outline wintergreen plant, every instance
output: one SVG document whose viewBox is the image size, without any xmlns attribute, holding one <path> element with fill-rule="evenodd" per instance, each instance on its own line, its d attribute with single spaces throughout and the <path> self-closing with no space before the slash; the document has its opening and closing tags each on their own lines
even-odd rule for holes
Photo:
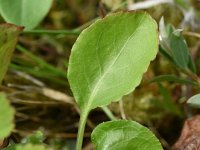
<svg viewBox="0 0 200 150">
<path fill-rule="evenodd" d="M 97 20 L 96 22 L 82 32 L 73 46 L 69 62 L 68 75 L 69 82 L 76 101 L 80 107 L 81 111 L 80 121 L 77 144 L 77 150 L 80 150 L 82 146 L 83 137 L 87 116 L 91 110 L 97 107 L 105 106 L 114 101 L 118 101 L 122 96 L 129 93 L 134 90 L 136 86 L 138 86 L 142 78 L 143 73 L 147 70 L 150 61 L 154 59 L 157 53 L 158 47 L 158 37 L 157 24 L 147 13 L 139 12 L 120 12 L 109 15 L 102 19 Z M 117 122 L 106 123 L 99 127 L 99 131 L 103 125 L 108 128 L 107 132 L 115 134 L 113 128 L 117 128 L 120 123 L 122 128 L 116 129 L 123 134 L 116 134 L 115 149 L 119 146 L 119 150 L 122 146 L 124 150 L 133 149 L 140 149 L 144 146 L 145 149 L 147 145 L 143 145 L 139 148 L 137 144 L 131 144 L 130 136 L 139 143 L 146 143 L 138 136 L 140 132 L 146 131 L 145 127 L 137 128 L 138 127 L 136 123 L 127 121 L 115 121 Z M 103 148 L 105 143 L 110 143 L 113 136 L 108 134 L 106 139 L 100 143 L 95 142 L 96 149 L 108 149 L 110 148 L 109 144 L 104 146 L 108 148 Z M 158 141 L 154 140 L 150 140 L 150 145 L 156 145 L 148 148 L 157 150 L 162 149 Z M 123 130 L 126 126 L 130 126 L 130 130 L 138 128 L 130 134 L 128 132 Z M 145 134 L 145 138 L 147 138 L 151 135 L 150 139 L 155 137 L 150 134 Z M 96 129 L 93 134 L 96 138 L 99 134 Z M 110 124 L 114 127 L 109 128 Z M 126 147 L 124 143 L 129 144 Z M 118 140 L 122 141 L 117 144 Z"/>
<path fill-rule="evenodd" d="M 127 94 L 134 90 L 139 84 L 142 78 L 143 73 L 146 71 L 150 63 L 156 56 L 158 49 L 158 31 L 156 22 L 145 12 L 120 12 L 111 14 L 102 19 L 98 20 L 82 32 L 73 46 L 69 62 L 68 73 L 68 78 L 72 91 L 81 111 L 77 143 L 76 149 L 80 150 L 82 146 L 84 130 L 89 112 L 93 109 L 107 105 L 114 101 L 118 101 L 122 96 Z M 116 149 L 114 150 L 122 149 L 127 150 L 132 149 L 136 149 L 140 150 L 148 148 L 150 150 L 161 150 L 162 147 L 158 140 L 150 130 L 136 122 L 123 120 L 118 120 L 100 124 L 92 133 L 92 140 L 97 150 L 106 149 Z M 25 30 L 30 30 L 36 27 L 48 12 L 51 6 L 52 0 L 38 1 L 31 1 L 31 4 L 24 1 L 16 1 L 12 2 L 9 0 L 5 1 L 1 0 L 0 13 L 7 22 L 10 22 L 18 25 L 25 26 Z M 0 68 L 0 81 L 1 81 L 8 67 L 9 62 L 16 43 L 17 43 L 17 38 L 21 31 L 20 28 L 10 25 L 12 27 L 0 30 L 2 31 L 0 42 L 1 42 L 0 57 L 3 61 L 3 67 Z M 10 149 L 22 149 L 26 150 L 39 149 L 44 150 L 48 149 L 46 146 L 39 143 L 33 143 L 29 142 L 25 144 L 17 144 L 7 148 Z M 5 130 L 5 128 L 0 126 L 0 130 L 3 129 L 8 133 L 0 138 L 3 138 L 11 132 L 12 128 Z M 7 123 L 13 128 L 13 122 L 11 121 Z M 11 12 L 11 9 L 15 11 L 15 13 Z M 13 113 L 11 119 L 13 119 Z"/>
<path fill-rule="evenodd" d="M 163 17 L 160 21 L 159 25 L 160 33 L 160 53 L 172 64 L 186 76 L 187 77 L 178 76 L 170 74 L 168 75 L 161 75 L 156 77 L 151 81 L 154 82 L 161 82 L 166 81 L 173 82 L 181 84 L 185 84 L 190 85 L 193 87 L 200 87 L 200 80 L 197 74 L 196 73 L 196 67 L 188 48 L 187 44 L 182 34 L 182 30 L 178 29 L 174 29 L 176 28 L 172 25 L 170 24 L 165 24 Z M 196 94 L 187 100 L 187 104 L 193 107 L 195 107 L 200 108 L 200 103 L 199 98 L 200 100 L 200 95 Z"/>
<path fill-rule="evenodd" d="M 165 25 L 164 20 L 163 18 L 162 18 L 159 24 L 160 34 L 160 46 L 161 44 L 160 52 L 172 63 L 177 67 L 185 71 L 195 73 L 196 71 L 195 65 L 189 52 L 187 44 L 181 33 L 181 30 L 176 29 L 170 24 Z"/>
</svg>

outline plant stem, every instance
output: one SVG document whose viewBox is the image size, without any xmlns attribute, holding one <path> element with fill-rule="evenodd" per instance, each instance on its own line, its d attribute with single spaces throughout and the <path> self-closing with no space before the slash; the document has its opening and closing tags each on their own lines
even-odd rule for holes
<svg viewBox="0 0 200 150">
<path fill-rule="evenodd" d="M 117 119 L 113 114 L 108 107 L 104 106 L 105 107 L 101 107 L 101 108 L 110 119 L 111 120 L 117 120 Z"/>
<path fill-rule="evenodd" d="M 183 34 L 190 36 L 197 37 L 195 38 L 200 38 L 200 34 L 195 32 L 184 31 Z"/>
<path fill-rule="evenodd" d="M 76 146 L 76 150 L 81 150 L 82 149 L 82 145 L 83 141 L 85 128 L 87 119 L 89 112 L 88 110 L 85 110 L 81 111 L 80 115 L 80 119 L 78 133 L 77 141 Z"/>
<path fill-rule="evenodd" d="M 42 29 L 38 29 L 36 30 L 25 31 L 22 33 L 27 34 L 27 33 L 30 34 L 60 34 L 75 35 L 79 35 L 81 31 L 82 30 L 48 30 Z"/>
<path fill-rule="evenodd" d="M 183 72 L 184 73 L 197 82 L 198 85 L 200 85 L 200 79 L 197 75 L 197 74 L 194 73 L 189 70 L 182 70 Z"/>
</svg>

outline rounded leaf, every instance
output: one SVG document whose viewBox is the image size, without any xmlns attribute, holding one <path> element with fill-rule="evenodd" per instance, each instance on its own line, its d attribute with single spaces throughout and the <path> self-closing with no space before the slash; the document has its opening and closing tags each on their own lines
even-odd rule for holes
<svg viewBox="0 0 200 150">
<path fill-rule="evenodd" d="M 0 94 L 0 139 L 7 138 L 5 137 L 9 136 L 14 127 L 14 121 L 13 123 L 15 111 L 14 110 L 10 105 L 9 102 L 6 98 L 5 94 L 1 93 Z"/>
<path fill-rule="evenodd" d="M 193 107 L 200 108 L 200 94 L 197 94 L 195 95 L 188 99 L 190 100 L 187 101 L 187 105 L 188 104 Z"/>
<path fill-rule="evenodd" d="M 95 146 L 95 150 L 163 150 L 163 149 L 159 141 L 149 129 L 145 127 L 134 121 L 119 120 L 117 121 L 111 121 L 103 123 L 97 126 L 92 133 L 91 137 L 93 142 Z"/>
<path fill-rule="evenodd" d="M 43 19 L 46 16 L 50 9 L 52 2 L 52 0 L 0 0 L 0 13 L 5 20 L 6 22 L 15 24 L 21 26 L 25 26 L 25 30 L 29 30 L 35 28 Z"/>
<path fill-rule="evenodd" d="M 75 98 L 81 109 L 88 110 L 101 106 L 107 105 L 113 101 L 119 100 L 122 96 L 131 92 L 140 83 L 143 74 L 147 69 L 150 61 L 154 59 L 157 53 L 158 47 L 158 39 L 157 24 L 147 13 L 141 12 L 118 12 L 120 13 L 111 14 L 104 18 L 97 21 L 82 32 L 73 46 L 69 62 L 68 75 L 69 82 Z"/>
</svg>

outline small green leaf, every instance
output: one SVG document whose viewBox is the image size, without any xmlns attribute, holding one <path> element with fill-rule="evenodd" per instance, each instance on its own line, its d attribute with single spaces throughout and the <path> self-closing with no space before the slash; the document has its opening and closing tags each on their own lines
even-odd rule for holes
<svg viewBox="0 0 200 150">
<path fill-rule="evenodd" d="M 40 131 L 36 131 L 34 134 L 24 138 L 22 141 L 22 143 L 26 143 L 37 144 L 41 144 L 43 142 L 44 138 L 44 136 L 42 132 Z"/>
<path fill-rule="evenodd" d="M 0 139 L 2 139 L 10 135 L 10 134 L 14 127 L 14 121 L 13 123 L 14 117 L 14 113 L 15 113 L 14 109 L 10 106 L 9 102 L 6 98 L 5 94 L 1 93 L 0 94 Z"/>
<path fill-rule="evenodd" d="M 6 22 L 15 24 L 21 26 L 25 26 L 25 30 L 29 30 L 35 28 L 43 19 L 46 16 L 50 9 L 52 2 L 52 0 L 0 0 L 0 13 L 5 20 Z"/>
<path fill-rule="evenodd" d="M 16 25 L 6 24 L 1 24 L 0 27 L 0 61 L 1 59 L 0 66 L 0 86 L 2 81 L 2 80 L 7 70 L 13 52 L 18 39 L 18 35 L 21 33 L 23 28 L 15 26 Z"/>
<path fill-rule="evenodd" d="M 73 47 L 72 50 L 69 62 L 68 75 L 69 82 L 75 98 L 81 109 L 89 111 L 94 108 L 107 105 L 113 101 L 119 100 L 122 96 L 129 93 L 134 90 L 136 86 L 140 83 L 143 74 L 147 69 L 151 60 L 155 58 L 158 48 L 158 35 L 156 22 L 146 13 L 124 12 L 112 14 L 104 18 L 99 20 L 82 32 Z"/>
<path fill-rule="evenodd" d="M 188 99 L 190 100 L 187 101 L 187 105 L 188 104 L 193 107 L 200 108 L 200 94 L 197 94 L 195 95 Z"/>
<path fill-rule="evenodd" d="M 171 34 L 169 38 L 170 38 L 170 44 L 172 51 L 172 55 L 174 59 L 174 60 L 179 67 L 183 69 L 187 69 L 188 68 L 189 60 L 189 51 L 186 43 L 184 39 L 181 35 L 179 31 L 175 31 L 175 29 Z"/>
<path fill-rule="evenodd" d="M 180 68 L 185 70 L 189 69 L 194 72 L 196 71 L 195 66 L 193 61 L 189 53 L 188 47 L 186 42 L 182 35 L 181 34 L 180 30 L 176 30 L 172 25 L 165 25 L 164 22 L 163 17 L 160 21 L 159 25 L 160 31 L 160 44 L 162 48 L 160 51 L 168 60 Z"/>
<path fill-rule="evenodd" d="M 159 75 L 161 76 L 157 76 L 153 78 L 150 82 L 164 82 L 162 81 L 174 82 L 182 84 L 188 84 L 196 86 L 198 86 L 198 83 L 197 83 L 193 80 L 184 79 L 180 77 L 178 77 L 174 75 Z"/>
<path fill-rule="evenodd" d="M 92 141 L 95 145 L 95 150 L 163 150 L 163 149 L 159 141 L 149 129 L 145 127 L 134 121 L 118 120 L 120 121 L 112 121 L 103 123 L 97 126 L 92 133 L 91 137 Z"/>
</svg>

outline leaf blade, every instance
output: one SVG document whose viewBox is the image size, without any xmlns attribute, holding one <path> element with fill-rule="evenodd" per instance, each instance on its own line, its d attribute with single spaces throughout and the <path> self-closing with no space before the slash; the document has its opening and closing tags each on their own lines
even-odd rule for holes
<svg viewBox="0 0 200 150">
<path fill-rule="evenodd" d="M 148 150 L 162 150 L 161 144 L 160 144 L 158 140 L 153 134 L 150 130 L 144 127 L 138 123 L 134 121 L 119 120 L 117 121 L 111 121 L 103 123 L 97 126 L 92 133 L 91 137 L 92 141 L 95 145 L 95 150 L 108 150 L 106 149 L 113 150 L 122 150 L 120 149 L 127 150 L 133 149 L 136 150 L 146 150 L 148 146 Z"/>
<path fill-rule="evenodd" d="M 19 0 L 15 1 L 11 0 L 0 0 L 1 5 L 0 6 L 0 13 L 6 22 L 12 23 L 21 26 L 25 26 L 25 30 L 29 30 L 35 28 L 43 19 L 46 16 L 50 9 L 52 2 L 52 0 L 28 0 L 30 1 L 24 0 Z"/>
<path fill-rule="evenodd" d="M 171 32 L 170 39 L 170 45 L 172 49 L 172 54 L 175 61 L 177 65 L 181 68 L 186 69 L 188 68 L 189 60 L 189 54 L 190 56 L 189 52 L 186 42 L 182 36 L 180 32 L 175 30 L 172 34 Z"/>
<path fill-rule="evenodd" d="M 160 50 L 161 54 L 165 57 L 172 63 L 178 67 L 184 70 L 191 70 L 194 74 L 196 71 L 196 67 L 192 58 L 189 52 L 189 50 L 186 42 L 184 38 L 181 34 L 181 31 L 178 29 L 176 29 L 170 24 L 165 25 L 164 20 L 162 17 L 159 23 L 160 35 L 160 43 L 161 47 Z"/>
<path fill-rule="evenodd" d="M 77 102 L 82 109 L 85 108 L 89 110 L 99 106 L 103 106 L 108 104 L 113 101 L 118 100 L 122 96 L 130 92 L 138 85 L 142 78 L 142 74 L 146 71 L 150 61 L 154 59 L 157 53 L 158 45 L 158 41 L 157 26 L 150 16 L 145 13 L 120 13 L 110 15 L 101 20 L 98 21 L 87 29 L 83 31 L 77 40 L 72 49 L 69 63 L 68 74 L 69 83 Z M 145 44 L 140 41 L 145 37 L 147 42 Z M 125 27 L 126 31 L 122 31 Z M 147 54 L 147 49 L 149 53 Z"/>
<path fill-rule="evenodd" d="M 9 24 L 1 24 L 0 27 L 0 61 L 1 59 L 0 66 L 0 85 L 6 72 L 13 52 L 18 39 L 18 35 L 22 32 L 23 29 L 24 28 Z"/>
<path fill-rule="evenodd" d="M 3 139 L 7 137 L 11 132 L 14 127 L 14 122 L 13 124 L 14 117 L 15 110 L 14 112 L 14 110 L 10 105 L 7 99 L 6 98 L 5 94 L 1 93 L 0 94 L 0 139 Z"/>
<path fill-rule="evenodd" d="M 187 105 L 188 104 L 193 107 L 200 108 L 200 94 L 197 94 L 195 95 L 188 99 L 190 100 L 187 101 Z"/>
<path fill-rule="evenodd" d="M 150 82 L 161 82 L 165 81 L 178 83 L 183 84 L 189 84 L 194 86 L 198 86 L 198 82 L 197 84 L 196 81 L 192 80 L 190 80 L 182 78 L 179 77 L 171 74 L 172 75 L 168 74 L 170 75 L 162 75 L 154 77 Z"/>
</svg>

